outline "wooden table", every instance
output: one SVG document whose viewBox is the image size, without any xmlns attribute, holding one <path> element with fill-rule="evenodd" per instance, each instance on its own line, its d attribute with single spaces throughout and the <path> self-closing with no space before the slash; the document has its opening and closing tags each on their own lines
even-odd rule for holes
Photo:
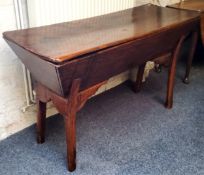
<svg viewBox="0 0 204 175">
<path fill-rule="evenodd" d="M 30 71 L 37 82 L 36 88 L 38 109 L 37 122 L 37 140 L 39 144 L 44 142 L 46 107 L 47 101 L 52 101 L 58 110 L 64 117 L 66 129 L 67 152 L 68 166 L 69 171 L 75 170 L 76 166 L 76 130 L 75 126 L 76 118 L 76 112 L 81 109 L 90 96 L 94 94 L 100 86 L 104 84 L 109 78 L 133 67 L 139 65 L 137 80 L 134 85 L 134 91 L 140 90 L 145 63 L 150 60 L 166 53 L 172 53 L 168 84 L 166 103 L 166 108 L 171 108 L 173 101 L 173 92 L 175 71 L 178 54 L 184 39 L 189 33 L 193 33 L 195 41 L 200 18 L 198 14 L 194 12 L 176 10 L 168 8 L 164 8 L 151 5 L 142 6 L 110 14 L 92 18 L 81 20 L 40 27 L 14 31 L 4 33 L 3 36 L 11 47 Z"/>
</svg>

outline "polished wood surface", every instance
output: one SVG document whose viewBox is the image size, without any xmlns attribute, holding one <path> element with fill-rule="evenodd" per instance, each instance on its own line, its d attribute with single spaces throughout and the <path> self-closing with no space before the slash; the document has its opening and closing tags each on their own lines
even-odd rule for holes
<svg viewBox="0 0 204 175">
<path fill-rule="evenodd" d="M 189 21 L 195 18 L 198 14 L 189 12 L 163 8 L 152 5 L 146 5 L 110 14 L 78 21 L 62 23 L 53 25 L 28 29 L 9 32 L 5 32 L 3 35 L 6 39 L 15 43 L 21 47 L 39 56 L 43 59 L 59 64 L 65 61 L 70 60 L 79 56 L 85 54 L 121 44 L 127 42 L 140 38 L 146 37 L 149 35 L 161 32 L 162 30 L 166 30 L 178 24 Z"/>
<path fill-rule="evenodd" d="M 80 90 L 83 90 L 108 79 L 109 78 L 123 72 L 136 66 L 144 63 L 160 56 L 166 53 L 170 53 L 175 49 L 179 39 L 182 35 L 186 35 L 199 28 L 199 16 L 195 13 L 193 13 L 197 15 L 194 19 L 188 20 L 184 23 L 179 24 L 165 30 L 161 30 L 160 32 L 151 33 L 148 37 L 139 38 L 129 42 L 92 53 L 88 54 L 78 59 L 71 60 L 59 65 L 50 62 L 45 60 L 33 53 L 26 49 L 21 47 L 17 44 L 8 40 L 7 41 L 12 48 L 16 53 L 22 61 L 31 72 L 33 76 L 36 80 L 61 96 L 66 97 L 69 95 L 69 91 L 73 80 L 80 77 L 82 80 Z M 158 29 L 160 28 L 158 25 Z"/>
<path fill-rule="evenodd" d="M 140 90 L 142 83 L 142 77 L 145 63 L 164 54 L 171 53 L 169 59 L 170 64 L 166 100 L 166 107 L 171 108 L 173 103 L 173 92 L 177 58 L 184 38 L 190 34 L 197 34 L 200 23 L 200 18 L 197 12 L 183 11 L 167 8 L 158 7 L 153 5 L 145 5 L 139 7 L 107 15 L 79 21 L 59 24 L 49 26 L 3 33 L 4 37 L 10 46 L 29 70 L 37 82 L 35 87 L 36 91 L 38 107 L 37 124 L 37 140 L 39 144 L 44 142 L 46 106 L 47 101 L 52 101 L 59 112 L 64 116 L 66 133 L 68 170 L 73 171 L 76 167 L 76 114 L 85 104 L 88 99 L 111 77 L 139 65 L 139 70 L 137 80 L 134 84 L 134 89 L 136 92 Z"/>
</svg>

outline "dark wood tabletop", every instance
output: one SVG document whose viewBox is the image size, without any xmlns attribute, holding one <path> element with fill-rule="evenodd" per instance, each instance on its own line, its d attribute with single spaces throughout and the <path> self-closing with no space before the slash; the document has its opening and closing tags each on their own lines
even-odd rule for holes
<svg viewBox="0 0 204 175">
<path fill-rule="evenodd" d="M 137 7 L 110 14 L 72 22 L 68 22 L 45 26 L 27 29 L 8 32 L 3 33 L 4 38 L 15 43 L 21 47 L 41 57 L 41 58 L 57 64 L 70 60 L 79 56 L 85 54 L 121 44 L 133 40 L 151 35 L 151 33 L 161 32 L 161 31 L 190 20 L 196 17 L 198 14 L 184 11 L 180 11 L 172 9 L 163 8 L 152 5 L 146 5 Z"/>
</svg>

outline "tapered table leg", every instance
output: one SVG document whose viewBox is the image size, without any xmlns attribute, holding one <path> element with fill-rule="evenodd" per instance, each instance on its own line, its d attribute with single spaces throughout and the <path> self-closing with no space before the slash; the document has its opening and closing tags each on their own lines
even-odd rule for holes
<svg viewBox="0 0 204 175">
<path fill-rule="evenodd" d="M 76 123 L 76 114 L 73 113 L 72 116 L 66 116 L 64 117 L 65 119 L 66 138 L 67 146 L 67 156 L 68 170 L 71 172 L 75 170 L 76 168 L 76 125 L 75 127 Z"/>
<path fill-rule="evenodd" d="M 67 152 L 68 170 L 71 172 L 75 170 L 76 168 L 76 115 L 78 104 L 78 96 L 80 84 L 80 80 L 78 79 L 77 79 L 73 81 L 70 91 L 70 96 L 69 94 L 66 115 L 64 116 L 65 122 L 66 136 L 67 148 Z"/>
<path fill-rule="evenodd" d="M 198 32 L 193 32 L 192 35 L 192 41 L 190 49 L 190 53 L 188 58 L 187 61 L 186 71 L 185 76 L 183 81 L 185 84 L 189 84 L 189 78 L 190 70 L 192 65 L 192 61 L 194 56 L 195 51 L 198 38 Z"/>
<path fill-rule="evenodd" d="M 37 143 L 43 143 L 45 140 L 45 128 L 46 112 L 46 103 L 43 102 L 39 100 L 37 100 L 38 113 L 37 114 Z"/>
<path fill-rule="evenodd" d="M 146 63 L 144 64 L 143 64 L 138 67 L 137 78 L 135 83 L 134 84 L 133 89 L 135 93 L 139 92 L 141 90 L 143 77 L 144 72 Z"/>
<path fill-rule="evenodd" d="M 38 109 L 37 128 L 38 138 L 38 142 L 41 143 L 44 141 L 45 118 L 46 114 L 46 103 L 50 101 L 52 101 L 54 105 L 59 112 L 60 114 L 64 116 L 65 130 L 66 135 L 67 151 L 67 164 L 68 170 L 72 172 L 76 169 L 76 113 L 84 106 L 86 102 L 89 98 L 90 97 L 95 94 L 98 89 L 108 81 L 101 82 L 85 90 L 82 91 L 78 91 L 80 90 L 80 85 L 81 79 L 74 79 L 72 83 L 68 97 L 62 97 L 49 90 L 48 88 L 39 83 L 36 85 L 36 89 Z"/>
<path fill-rule="evenodd" d="M 174 82 L 176 70 L 177 58 L 178 60 L 179 53 L 181 49 L 182 44 L 185 38 L 185 36 L 182 36 L 179 41 L 175 50 L 174 51 L 171 61 L 169 72 L 168 80 L 167 91 L 166 102 L 165 104 L 166 108 L 172 108 L 173 104 L 173 94 Z"/>
</svg>

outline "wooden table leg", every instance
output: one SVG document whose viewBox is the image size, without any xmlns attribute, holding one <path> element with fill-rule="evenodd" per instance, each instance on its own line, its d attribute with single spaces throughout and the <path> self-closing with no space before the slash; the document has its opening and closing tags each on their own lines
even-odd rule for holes
<svg viewBox="0 0 204 175">
<path fill-rule="evenodd" d="M 137 78 L 135 83 L 134 84 L 133 89 L 135 93 L 139 92 L 141 90 L 143 77 L 146 63 L 144 64 L 143 64 L 138 67 Z"/>
<path fill-rule="evenodd" d="M 192 61 L 194 56 L 195 51 L 198 38 L 198 32 L 193 32 L 192 35 L 192 43 L 190 48 L 190 52 L 189 56 L 187 60 L 187 64 L 185 76 L 183 81 L 185 84 L 189 84 L 189 78 L 190 70 L 192 65 Z"/>
<path fill-rule="evenodd" d="M 80 83 L 81 79 L 77 79 L 73 81 L 70 91 L 70 94 L 68 98 L 68 103 L 67 107 L 66 114 L 64 117 L 65 121 L 66 137 L 67 147 L 67 156 L 68 166 L 68 170 L 72 172 L 73 171 L 76 169 L 76 114 L 78 106 L 78 99 Z"/>
<path fill-rule="evenodd" d="M 173 94 L 174 82 L 176 70 L 177 58 L 178 60 L 179 53 L 181 49 L 181 47 L 185 38 L 185 36 L 182 36 L 179 41 L 175 50 L 174 51 L 171 61 L 169 72 L 168 81 L 167 89 L 166 104 L 165 103 L 166 108 L 172 108 L 173 104 Z"/>
<path fill-rule="evenodd" d="M 62 97 L 53 92 L 41 84 L 37 82 L 36 90 L 37 98 L 40 100 L 37 100 L 38 104 L 37 127 L 38 138 L 38 142 L 41 143 L 44 141 L 44 137 L 46 108 L 46 103 L 50 101 L 52 101 L 55 106 L 59 112 L 60 114 L 64 116 L 65 127 L 67 147 L 67 160 L 68 170 L 72 172 L 76 169 L 76 114 L 85 104 L 88 99 L 94 94 L 95 94 L 98 89 L 108 81 L 106 81 L 102 82 L 82 91 L 78 91 L 80 90 L 80 84 L 81 80 L 79 79 L 75 79 L 72 83 L 68 97 Z"/>
<path fill-rule="evenodd" d="M 43 102 L 38 99 L 37 100 L 37 105 L 38 109 L 37 118 L 37 143 L 44 143 L 45 139 L 45 128 L 46 112 L 46 103 Z"/>
</svg>

